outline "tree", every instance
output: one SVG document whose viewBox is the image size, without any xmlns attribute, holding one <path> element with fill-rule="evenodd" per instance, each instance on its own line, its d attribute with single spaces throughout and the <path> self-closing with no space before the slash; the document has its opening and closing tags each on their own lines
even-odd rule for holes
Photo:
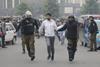
<svg viewBox="0 0 100 67">
<path fill-rule="evenodd" d="M 31 10 L 30 8 L 26 3 L 22 3 L 16 7 L 16 14 L 18 15 L 22 15 L 28 10 L 32 11 Z"/>
<path fill-rule="evenodd" d="M 99 3 L 98 5 L 97 0 L 87 0 L 86 3 L 87 4 L 84 4 L 81 8 L 81 13 L 84 14 L 98 14 L 100 12 L 99 9 L 100 11 L 99 7 Z"/>
<path fill-rule="evenodd" d="M 54 17 L 58 18 L 56 17 L 59 17 L 59 7 L 57 3 L 57 0 L 47 0 L 45 6 L 44 12 L 47 13 L 51 13 Z"/>
</svg>

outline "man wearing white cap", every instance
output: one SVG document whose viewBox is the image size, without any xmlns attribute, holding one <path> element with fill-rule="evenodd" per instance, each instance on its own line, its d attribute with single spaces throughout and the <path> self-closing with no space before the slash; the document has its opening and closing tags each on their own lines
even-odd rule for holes
<svg viewBox="0 0 100 67">
<path fill-rule="evenodd" d="M 34 41 L 35 43 L 34 38 L 34 27 L 35 25 L 38 30 L 38 25 L 35 19 L 32 18 L 32 13 L 30 11 L 26 11 L 25 16 L 25 17 L 20 23 L 18 27 L 17 32 L 21 27 L 22 39 L 22 43 L 23 41 L 25 45 L 26 44 L 27 49 L 29 57 L 31 58 L 31 60 L 32 62 L 35 58 L 35 48 Z M 37 32 L 38 32 L 38 31 L 37 30 Z"/>
</svg>

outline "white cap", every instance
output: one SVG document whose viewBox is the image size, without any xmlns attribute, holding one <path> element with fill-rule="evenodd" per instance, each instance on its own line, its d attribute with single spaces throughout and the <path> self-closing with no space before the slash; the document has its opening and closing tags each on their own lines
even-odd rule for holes
<svg viewBox="0 0 100 67">
<path fill-rule="evenodd" d="M 31 15 L 33 14 L 29 11 L 26 11 L 25 14 L 27 15 Z"/>
</svg>

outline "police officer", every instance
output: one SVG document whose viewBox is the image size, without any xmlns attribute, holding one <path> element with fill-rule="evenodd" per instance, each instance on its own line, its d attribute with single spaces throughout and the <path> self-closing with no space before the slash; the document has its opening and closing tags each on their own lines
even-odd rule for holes
<svg viewBox="0 0 100 67">
<path fill-rule="evenodd" d="M 89 28 L 88 26 L 89 30 L 89 34 L 90 44 L 90 50 L 88 51 L 97 51 L 96 48 L 97 50 L 96 37 L 96 36 L 98 32 L 98 28 L 96 22 L 95 23 L 94 18 L 95 17 L 91 16 L 89 18 Z"/>
<path fill-rule="evenodd" d="M 26 45 L 29 57 L 31 58 L 31 60 L 32 62 L 35 58 L 35 48 L 34 41 L 35 43 L 34 38 L 34 27 L 35 25 L 38 30 L 38 25 L 35 19 L 32 18 L 32 13 L 30 11 L 26 11 L 25 16 L 26 14 L 26 18 L 23 19 L 20 23 L 18 27 L 17 32 L 21 27 L 21 31 L 23 38 L 24 45 L 25 43 Z M 38 32 L 38 31 L 37 30 L 37 32 Z"/>
<path fill-rule="evenodd" d="M 78 33 L 77 28 L 78 28 L 77 24 L 78 26 L 78 22 L 76 21 L 74 16 L 70 16 L 69 15 L 68 20 L 64 26 L 60 29 L 58 30 L 61 31 L 68 29 L 67 30 L 66 35 L 68 42 L 68 48 L 67 46 L 69 57 L 69 61 L 73 61 L 74 60 L 74 56 L 77 49 L 77 45 Z"/>
</svg>

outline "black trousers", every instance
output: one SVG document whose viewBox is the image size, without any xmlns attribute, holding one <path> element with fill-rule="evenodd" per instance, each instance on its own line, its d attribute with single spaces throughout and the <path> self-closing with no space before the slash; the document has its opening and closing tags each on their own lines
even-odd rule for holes
<svg viewBox="0 0 100 67">
<path fill-rule="evenodd" d="M 54 45 L 55 37 L 45 37 L 47 45 L 47 47 L 48 55 L 51 56 L 52 55 L 53 57 L 55 52 Z"/>
<path fill-rule="evenodd" d="M 69 58 L 74 58 L 75 53 L 77 49 L 77 39 L 68 39 L 68 47 L 67 47 L 69 55 Z"/>
<path fill-rule="evenodd" d="M 5 36 L 6 35 L 2 36 L 2 47 L 5 47 Z"/>
</svg>

